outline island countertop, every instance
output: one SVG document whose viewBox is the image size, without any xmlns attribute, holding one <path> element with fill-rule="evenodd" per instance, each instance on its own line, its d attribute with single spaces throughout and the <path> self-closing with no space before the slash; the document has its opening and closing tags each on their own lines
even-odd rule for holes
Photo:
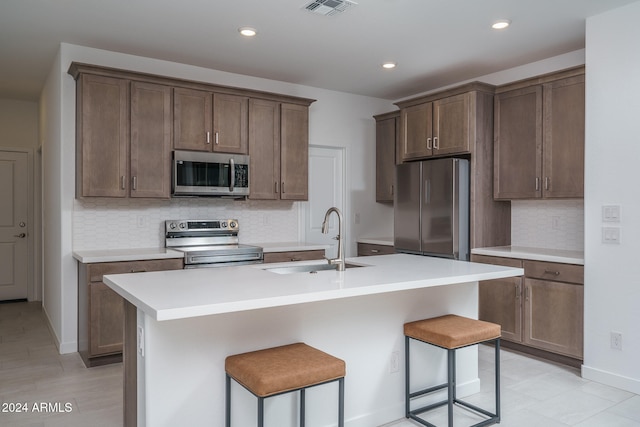
<svg viewBox="0 0 640 427">
<path fill-rule="evenodd" d="M 324 264 L 324 261 L 250 265 L 245 266 L 195 269 L 112 275 L 104 275 L 104 283 L 156 321 L 172 320 L 321 301 L 486 280 L 524 275 L 523 269 L 404 254 L 387 255 L 349 258 L 347 262 L 363 266 L 347 269 L 343 272 L 328 270 L 315 273 L 276 274 L 268 269 L 290 265 Z"/>
</svg>

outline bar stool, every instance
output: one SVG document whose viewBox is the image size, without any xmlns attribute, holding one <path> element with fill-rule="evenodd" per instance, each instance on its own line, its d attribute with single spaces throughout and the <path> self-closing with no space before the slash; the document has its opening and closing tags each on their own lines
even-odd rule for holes
<svg viewBox="0 0 640 427">
<path fill-rule="evenodd" d="M 305 427 L 305 390 L 311 387 L 332 382 L 338 381 L 339 391 L 338 416 L 339 420 L 338 427 L 344 427 L 344 378 L 346 374 L 345 362 L 339 359 L 303 343 L 297 343 L 240 354 L 227 357 L 225 362 L 226 382 L 225 422 L 226 427 L 231 427 L 231 378 L 258 398 L 258 427 L 264 427 L 264 400 L 269 397 L 296 391 L 300 391 L 300 426 Z"/>
<path fill-rule="evenodd" d="M 417 415 L 445 405 L 448 405 L 448 427 L 453 427 L 453 410 L 454 404 L 461 405 L 489 418 L 470 427 L 477 427 L 495 424 L 500 422 L 500 345 L 501 325 L 454 315 L 446 315 L 439 317 L 411 322 L 404 324 L 405 344 L 405 407 L 406 417 L 430 427 L 436 427 Z M 461 348 L 491 341 L 495 341 L 495 413 L 493 413 L 461 400 L 456 397 L 456 370 L 455 351 Z M 442 348 L 447 350 L 448 375 L 446 383 L 438 385 L 414 392 L 410 392 L 410 358 L 409 347 L 412 339 Z M 447 399 L 411 411 L 411 400 L 446 388 L 448 392 Z"/>
</svg>

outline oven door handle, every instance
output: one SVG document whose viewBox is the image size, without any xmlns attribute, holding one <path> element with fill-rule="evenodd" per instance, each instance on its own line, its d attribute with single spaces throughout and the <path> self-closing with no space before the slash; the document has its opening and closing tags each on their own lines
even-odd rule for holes
<svg viewBox="0 0 640 427">
<path fill-rule="evenodd" d="M 234 192 L 235 178 L 235 163 L 233 158 L 230 158 L 229 165 L 230 163 L 230 183 L 229 188 L 230 192 Z"/>
</svg>

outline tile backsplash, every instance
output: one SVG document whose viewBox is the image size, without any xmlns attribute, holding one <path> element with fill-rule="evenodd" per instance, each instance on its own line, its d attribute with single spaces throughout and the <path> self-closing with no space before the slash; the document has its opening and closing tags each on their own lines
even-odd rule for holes
<svg viewBox="0 0 640 427">
<path fill-rule="evenodd" d="M 73 250 L 81 250 L 164 247 L 164 221 L 171 219 L 208 219 L 231 218 L 238 219 L 240 226 L 240 242 L 289 242 L 298 240 L 298 230 L 299 202 L 235 200 L 210 198 L 191 198 L 163 200 L 113 199 L 97 198 L 74 201 L 73 224 Z"/>
<path fill-rule="evenodd" d="M 528 200 L 511 202 L 511 245 L 519 246 L 584 251 L 584 201 L 580 200 Z"/>
</svg>

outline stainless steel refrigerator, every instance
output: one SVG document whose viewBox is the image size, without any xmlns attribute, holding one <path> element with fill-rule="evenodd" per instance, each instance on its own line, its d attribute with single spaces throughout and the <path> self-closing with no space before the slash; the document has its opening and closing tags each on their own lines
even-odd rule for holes
<svg viewBox="0 0 640 427">
<path fill-rule="evenodd" d="M 394 245 L 396 252 L 400 252 L 443 257 L 464 260 L 469 260 L 469 160 L 447 158 L 400 164 L 396 168 L 396 188 L 394 202 Z"/>
</svg>

